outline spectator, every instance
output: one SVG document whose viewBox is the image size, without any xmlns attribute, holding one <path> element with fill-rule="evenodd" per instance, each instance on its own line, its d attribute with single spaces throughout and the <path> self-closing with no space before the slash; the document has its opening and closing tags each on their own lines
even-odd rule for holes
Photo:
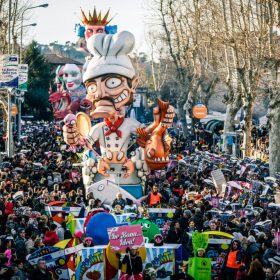
<svg viewBox="0 0 280 280">
<path fill-rule="evenodd" d="M 152 191 L 148 194 L 147 199 L 147 203 L 149 207 L 154 207 L 158 206 L 161 202 L 162 200 L 162 196 L 159 191 L 158 185 L 155 184 L 154 186 L 153 184 Z"/>
<path fill-rule="evenodd" d="M 57 234 L 56 231 L 57 226 L 55 224 L 51 224 L 50 228 L 51 229 L 46 231 L 45 236 L 43 243 L 47 246 L 52 246 L 59 242 L 59 239 Z"/>
<path fill-rule="evenodd" d="M 25 229 L 20 229 L 19 232 L 19 234 L 15 241 L 15 246 L 17 258 L 23 261 L 24 261 L 27 255 L 27 251 L 25 243 L 26 242 L 25 235 Z"/>
<path fill-rule="evenodd" d="M 242 259 L 242 255 L 240 241 L 236 239 L 234 239 L 231 244 L 230 247 L 230 249 L 226 257 L 225 264 L 226 279 L 229 280 L 235 280 L 237 272 L 241 265 Z"/>
<path fill-rule="evenodd" d="M 118 204 L 120 206 L 122 210 L 123 210 L 126 204 L 126 203 L 125 199 L 122 198 L 122 194 L 119 192 L 118 194 L 117 192 L 116 199 L 113 201 L 112 206 L 113 210 Z"/>
<path fill-rule="evenodd" d="M 257 255 L 255 255 L 252 262 L 251 262 L 249 270 L 247 276 L 248 274 L 248 280 L 253 280 L 257 279 L 260 280 L 264 280 L 265 278 L 264 270 L 259 256 Z"/>
<path fill-rule="evenodd" d="M 29 280 L 39 280 L 37 279 L 44 280 L 50 280 L 52 279 L 51 275 L 48 271 L 46 266 L 46 262 L 44 260 L 40 259 L 39 259 L 37 263 L 37 268 L 33 271 L 32 272 Z"/>
</svg>

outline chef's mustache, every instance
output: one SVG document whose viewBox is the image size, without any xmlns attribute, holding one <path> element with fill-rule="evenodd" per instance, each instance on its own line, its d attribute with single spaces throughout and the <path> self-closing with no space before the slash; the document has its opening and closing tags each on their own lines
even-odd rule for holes
<svg viewBox="0 0 280 280">
<path fill-rule="evenodd" d="M 106 96 L 104 97 L 95 99 L 93 102 L 93 106 L 97 107 L 95 105 L 95 103 L 103 100 L 110 101 L 112 104 L 115 110 L 117 111 L 120 110 L 116 108 L 115 105 L 114 98 L 110 96 Z"/>
</svg>

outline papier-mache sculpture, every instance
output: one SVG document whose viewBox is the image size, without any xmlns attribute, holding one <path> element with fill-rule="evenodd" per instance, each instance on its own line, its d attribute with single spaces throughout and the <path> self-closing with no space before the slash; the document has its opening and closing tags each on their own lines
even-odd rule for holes
<svg viewBox="0 0 280 280">
<path fill-rule="evenodd" d="M 71 130 L 65 125 L 63 129 L 63 133 L 65 141 L 72 146 L 82 145 L 87 149 L 94 149 L 96 142 L 99 142 L 101 153 L 96 159 L 89 158 L 89 166 L 85 162 L 84 172 L 88 177 L 90 168 L 97 173 L 90 175 L 93 181 L 89 180 L 88 184 L 107 178 L 111 178 L 121 185 L 137 185 L 141 180 L 145 180 L 145 176 L 151 170 L 161 169 L 167 165 L 169 161 L 169 151 L 171 139 L 168 134 L 167 130 L 172 124 L 174 116 L 174 108 L 169 103 L 158 100 L 158 107 L 154 109 L 154 120 L 152 124 L 146 127 L 134 119 L 125 117 L 125 107 L 131 105 L 133 101 L 138 79 L 131 61 L 128 55 L 133 49 L 135 41 L 133 34 L 126 31 L 115 34 L 96 34 L 87 39 L 87 48 L 93 57 L 89 62 L 83 76 L 83 80 L 87 89 L 86 99 L 90 101 L 92 106 L 90 113 L 90 117 L 84 113 L 78 113 L 75 120 L 77 131 L 73 132 L 73 125 Z M 130 159 L 127 152 L 132 134 L 136 134 L 137 143 L 140 147 L 134 153 Z M 90 118 L 97 119 L 104 119 L 92 127 Z"/>
</svg>

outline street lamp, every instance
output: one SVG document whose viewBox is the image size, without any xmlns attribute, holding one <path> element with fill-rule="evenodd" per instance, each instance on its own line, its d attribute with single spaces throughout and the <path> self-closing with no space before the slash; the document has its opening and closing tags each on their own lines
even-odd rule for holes
<svg viewBox="0 0 280 280">
<path fill-rule="evenodd" d="M 44 4 L 43 4 L 35 6 L 29 7 L 23 10 L 21 18 L 21 26 L 20 47 L 20 62 L 21 64 L 22 56 L 22 47 L 23 43 L 22 45 L 23 33 L 23 28 L 27 26 L 34 26 L 38 25 L 34 23 L 29 25 L 23 26 L 24 15 L 26 11 L 31 9 L 38 8 L 46 8 L 50 5 L 46 3 Z"/>
<path fill-rule="evenodd" d="M 23 41 L 22 43 L 23 37 L 23 28 L 25 27 L 32 26 L 36 26 L 37 24 L 38 23 L 34 23 L 23 26 L 24 15 L 27 10 L 38 8 L 46 8 L 50 5 L 46 3 L 44 4 L 38 5 L 30 7 L 27 7 L 27 8 L 23 10 L 21 17 L 21 24 L 20 43 L 20 63 L 22 63 L 22 57 Z M 18 118 L 18 141 L 20 141 L 21 135 L 21 109 L 22 103 L 24 100 L 24 92 L 20 92 L 20 98 L 18 98 L 18 105 L 19 109 Z"/>
</svg>

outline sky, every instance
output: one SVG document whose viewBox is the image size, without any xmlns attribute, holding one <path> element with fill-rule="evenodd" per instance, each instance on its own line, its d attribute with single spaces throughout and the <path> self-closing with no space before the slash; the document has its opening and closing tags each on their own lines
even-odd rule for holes
<svg viewBox="0 0 280 280">
<path fill-rule="evenodd" d="M 26 27 L 24 39 L 22 44 L 28 44 L 33 39 L 43 44 L 47 44 L 56 41 L 63 44 L 68 41 L 72 42 L 76 42 L 77 38 L 74 32 L 75 23 L 79 23 L 81 18 L 80 7 L 82 7 L 86 14 L 96 6 L 97 11 L 101 10 L 103 16 L 110 7 L 110 17 L 115 16 L 114 17 L 110 24 L 114 25 L 118 25 L 118 31 L 127 30 L 134 34 L 136 41 L 136 50 L 141 50 L 146 49 L 144 35 L 144 14 L 145 0 L 33 0 L 33 5 L 36 6 L 41 4 L 48 3 L 50 7 L 33 9 L 26 13 L 26 20 L 25 24 L 37 23 L 37 26 L 33 27 Z"/>
</svg>

